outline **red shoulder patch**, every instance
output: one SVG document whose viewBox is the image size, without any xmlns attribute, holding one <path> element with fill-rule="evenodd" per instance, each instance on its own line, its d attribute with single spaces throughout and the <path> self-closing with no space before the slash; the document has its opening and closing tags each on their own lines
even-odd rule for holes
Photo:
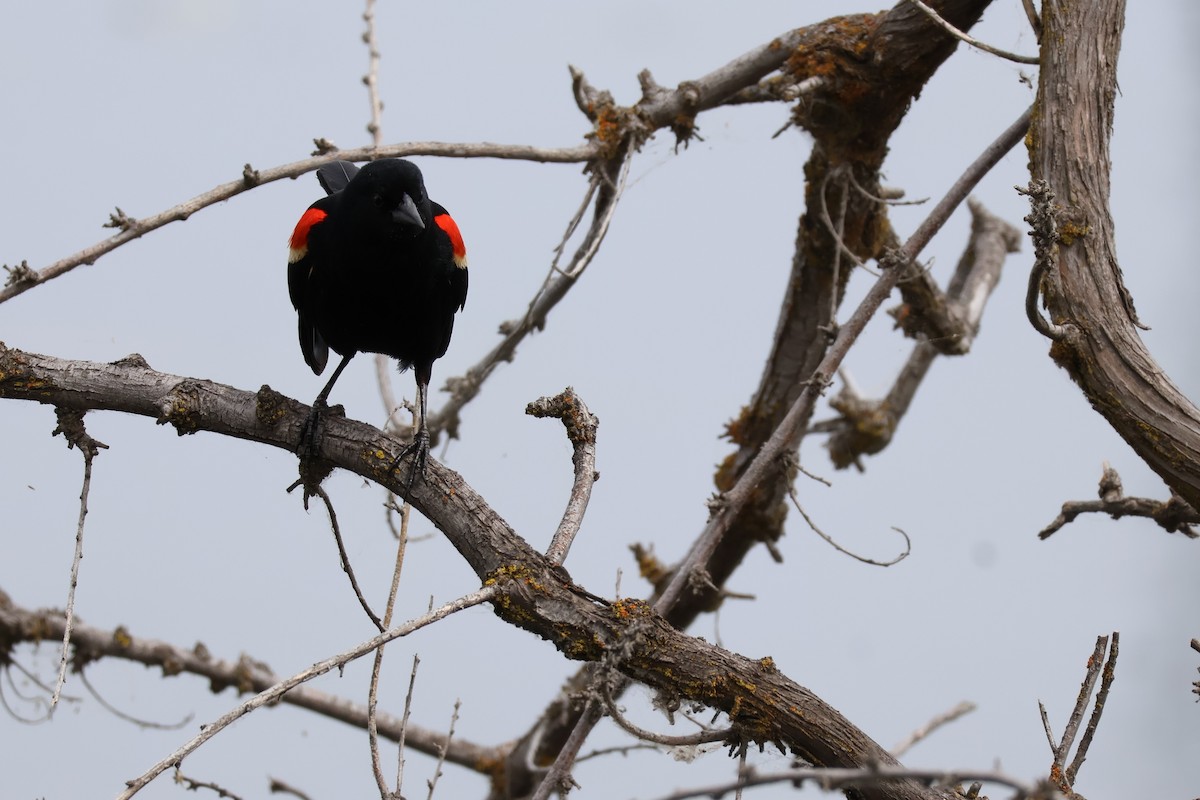
<svg viewBox="0 0 1200 800">
<path fill-rule="evenodd" d="M 302 216 L 296 226 L 289 240 L 289 247 L 288 264 L 296 263 L 307 254 L 308 236 L 313 226 L 323 221 L 327 216 L 327 212 L 317 208 L 309 208 Z"/>
<path fill-rule="evenodd" d="M 457 224 L 449 214 L 442 214 L 435 217 L 434 221 L 447 235 L 451 242 L 455 266 L 464 270 L 467 266 L 466 248 Z"/>
</svg>

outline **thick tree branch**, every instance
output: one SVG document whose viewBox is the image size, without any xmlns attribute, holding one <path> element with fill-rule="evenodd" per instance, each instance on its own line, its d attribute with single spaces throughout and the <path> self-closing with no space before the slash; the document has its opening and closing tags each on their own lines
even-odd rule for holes
<svg viewBox="0 0 1200 800">
<path fill-rule="evenodd" d="M 896 763 L 889 753 L 811 692 L 779 673 L 770 658 L 749 659 L 680 632 L 642 601 L 624 600 L 602 603 L 572 584 L 566 571 L 527 545 L 457 473 L 430 459 L 425 477 L 414 485 L 410 502 L 437 526 L 487 586 L 500 591 L 491 602 L 500 617 L 547 640 L 570 659 L 592 661 L 609 658 L 624 675 L 648 685 L 665 699 L 701 703 L 726 713 L 744 741 L 775 744 L 815 765 L 849 767 Z M 72 362 L 0 347 L 0 397 L 31 400 L 71 409 L 116 410 L 149 417 L 174 426 L 180 434 L 210 431 L 290 450 L 295 450 L 308 408 L 265 387 L 255 394 L 214 383 L 154 372 L 137 356 L 112 364 Z M 408 482 L 407 468 L 389 469 L 401 445 L 369 425 L 342 418 L 330 418 L 318 452 L 319 458 L 397 491 Z M 864 798 L 944 798 L 950 795 L 910 781 L 862 791 Z"/>
<path fill-rule="evenodd" d="M 836 250 L 844 244 L 861 260 L 882 256 L 887 248 L 898 246 L 883 204 L 869 196 L 882 196 L 878 178 L 891 135 L 931 75 L 957 47 L 957 42 L 910 3 L 902 2 L 884 14 L 839 17 L 802 29 L 778 79 L 786 84 L 807 87 L 794 108 L 793 121 L 813 135 L 815 146 L 804 171 L 806 213 L 800 219 L 790 281 L 784 296 L 774 342 L 757 392 L 726 431 L 737 449 L 722 463 L 714 482 L 724 492 L 735 485 L 812 379 L 832 342 L 836 315 L 850 269 L 833 271 Z M 717 545 L 695 573 L 707 578 L 679 597 L 666 614 L 673 624 L 684 629 L 701 613 L 714 609 L 723 599 L 721 587 L 755 545 L 780 538 L 786 513 L 788 478 L 781 469 L 765 483 L 753 485 L 754 500 L 728 521 L 730 534 L 716 537 Z M 550 763 L 574 727 L 583 706 L 573 699 L 592 680 L 587 670 L 577 673 L 529 730 L 513 752 L 519 756 L 527 746 L 537 751 L 510 762 L 513 771 L 527 763 Z M 848 198 L 840 242 L 836 242 L 815 214 L 826 176 L 836 171 L 848 172 L 865 192 L 855 190 Z M 945 0 L 934 4 L 940 15 L 962 30 L 971 29 L 990 0 Z M 825 200 L 830 208 L 841 206 L 836 187 Z M 516 792 L 529 788 L 513 775 Z M 844 181 L 839 191 L 852 191 Z"/>
<path fill-rule="evenodd" d="M 1033 216 L 1050 216 L 1056 224 L 1054 240 L 1034 240 L 1051 265 L 1040 284 L 1051 321 L 1063 334 L 1050 347 L 1051 358 L 1069 372 L 1091 404 L 1163 480 L 1194 509 L 1200 509 L 1200 410 L 1173 384 L 1145 346 L 1138 333 L 1139 322 L 1117 260 L 1114 225 L 1109 208 L 1111 158 L 1109 149 L 1117 81 L 1116 67 L 1124 22 L 1125 0 L 1104 0 L 1084 5 L 1048 0 L 1041 5 L 1043 30 L 1037 110 L 1028 140 L 1031 176 L 1036 188 L 1043 181 L 1062 205 L 1035 207 Z"/>
<path fill-rule="evenodd" d="M 926 270 L 915 270 L 898 285 L 905 304 L 889 312 L 906 332 L 919 340 L 885 398 L 877 400 L 860 397 L 848 381 L 829 404 L 840 414 L 839 418 L 814 425 L 809 431 L 827 431 L 832 433 L 827 445 L 832 462 L 839 469 L 854 465 L 862 469 L 861 456 L 880 453 L 890 442 L 936 357 L 940 354 L 962 355 L 968 352 L 979 330 L 985 305 L 998 281 L 1008 253 L 1018 250 L 1021 235 L 1016 228 L 987 211 L 979 202 L 972 199 L 967 202 L 972 214 L 971 237 L 944 294 Z"/>
</svg>

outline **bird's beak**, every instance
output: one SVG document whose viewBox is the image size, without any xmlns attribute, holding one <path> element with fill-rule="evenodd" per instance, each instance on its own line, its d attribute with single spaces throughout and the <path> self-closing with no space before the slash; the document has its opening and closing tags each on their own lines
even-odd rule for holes
<svg viewBox="0 0 1200 800">
<path fill-rule="evenodd" d="M 420 216 L 418 209 L 411 197 L 405 194 L 401 203 L 392 213 L 393 221 L 400 226 L 409 227 L 414 227 L 420 230 L 424 229 L 425 225 Z"/>
</svg>

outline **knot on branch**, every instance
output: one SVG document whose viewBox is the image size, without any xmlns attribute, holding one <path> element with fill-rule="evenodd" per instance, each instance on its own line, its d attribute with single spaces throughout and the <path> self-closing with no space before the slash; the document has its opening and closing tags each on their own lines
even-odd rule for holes
<svg viewBox="0 0 1200 800">
<path fill-rule="evenodd" d="M 186 380 L 176 384 L 173 388 L 159 403 L 160 414 L 157 420 L 158 424 L 171 424 L 180 436 L 196 433 L 200 428 L 202 414 L 199 409 L 200 399 L 200 386 L 194 381 Z"/>
<path fill-rule="evenodd" d="M 1038 534 L 1039 539 L 1046 539 L 1084 513 L 1106 513 L 1115 520 L 1125 516 L 1137 516 L 1149 518 L 1169 533 L 1181 533 L 1189 538 L 1200 538 L 1200 534 L 1194 528 L 1200 521 L 1200 513 L 1172 490 L 1169 500 L 1161 501 L 1148 498 L 1128 497 L 1123 494 L 1122 482 L 1117 472 L 1109 465 L 1105 463 L 1098 490 L 1099 501 L 1070 501 L 1063 504 L 1061 511 L 1054 521 Z"/>
<path fill-rule="evenodd" d="M 527 404 L 526 414 L 538 418 L 559 418 L 566 428 L 569 440 L 575 445 L 595 445 L 599 418 L 590 412 L 585 403 L 581 400 L 572 387 L 567 387 L 563 392 L 553 397 L 543 397 Z"/>
<path fill-rule="evenodd" d="M 311 153 L 312 156 L 320 156 L 338 152 L 339 148 L 331 141 L 323 137 L 313 138 L 313 143 L 315 148 Z"/>
<path fill-rule="evenodd" d="M 100 449 L 109 449 L 107 445 L 93 438 L 87 433 L 84 423 L 85 411 L 81 410 L 56 407 L 56 413 L 58 424 L 51 435 L 63 435 L 67 442 L 69 449 L 78 448 L 89 461 L 97 455 Z"/>
<path fill-rule="evenodd" d="M 261 183 L 261 176 L 259 171 L 255 169 L 249 163 L 245 163 L 241 177 L 246 188 L 252 188 Z"/>
<path fill-rule="evenodd" d="M 136 227 L 139 223 L 138 219 L 128 215 L 119 207 L 115 207 L 115 211 L 109 213 L 109 221 L 102 225 L 106 228 L 118 229 L 124 232 L 131 230 Z"/>
<path fill-rule="evenodd" d="M 619 106 L 608 90 L 598 90 L 589 83 L 580 69 L 570 65 L 573 93 L 578 107 L 593 124 L 594 129 L 585 136 L 601 147 L 600 160 L 616 158 L 623 143 L 629 141 L 636 148 L 649 138 L 653 130 L 641 117 L 634 108 Z"/>
<path fill-rule="evenodd" d="M 37 272 L 30 267 L 26 260 L 22 260 L 19 264 L 15 266 L 3 265 L 3 269 L 9 273 L 4 285 L 5 287 L 21 285 L 33 285 L 40 282 L 40 278 Z"/>
<path fill-rule="evenodd" d="M 826 443 L 832 461 L 836 469 L 844 469 L 853 464 L 860 472 L 864 469 L 860 459 L 862 455 L 872 455 L 880 452 L 887 447 L 896 429 L 897 419 L 887 402 L 862 398 L 848 386 L 844 386 L 840 392 L 829 400 L 830 406 L 841 415 L 839 429 Z"/>
</svg>

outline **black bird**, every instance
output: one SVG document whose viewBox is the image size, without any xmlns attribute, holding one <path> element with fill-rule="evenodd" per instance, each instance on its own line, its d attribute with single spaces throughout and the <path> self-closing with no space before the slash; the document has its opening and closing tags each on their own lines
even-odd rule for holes
<svg viewBox="0 0 1200 800">
<path fill-rule="evenodd" d="M 288 279 L 290 298 L 297 312 L 300 347 L 306 362 L 316 375 L 324 372 L 330 348 L 343 358 L 316 399 L 301 440 L 300 455 L 312 457 L 320 437 L 321 418 L 334 383 L 357 352 L 382 353 L 398 360 L 401 371 L 413 367 L 417 386 L 418 426 L 414 439 L 392 466 L 411 453 L 415 454 L 413 475 L 424 472 L 429 446 L 426 418 L 427 394 L 433 363 L 448 350 L 456 312 L 464 307 L 468 286 L 467 254 L 459 229 L 447 210 L 429 199 L 419 167 L 401 158 L 369 162 L 361 170 L 350 162 L 336 161 L 317 170 L 317 178 L 328 195 L 314 202 L 301 217 L 289 240 Z"/>
</svg>

